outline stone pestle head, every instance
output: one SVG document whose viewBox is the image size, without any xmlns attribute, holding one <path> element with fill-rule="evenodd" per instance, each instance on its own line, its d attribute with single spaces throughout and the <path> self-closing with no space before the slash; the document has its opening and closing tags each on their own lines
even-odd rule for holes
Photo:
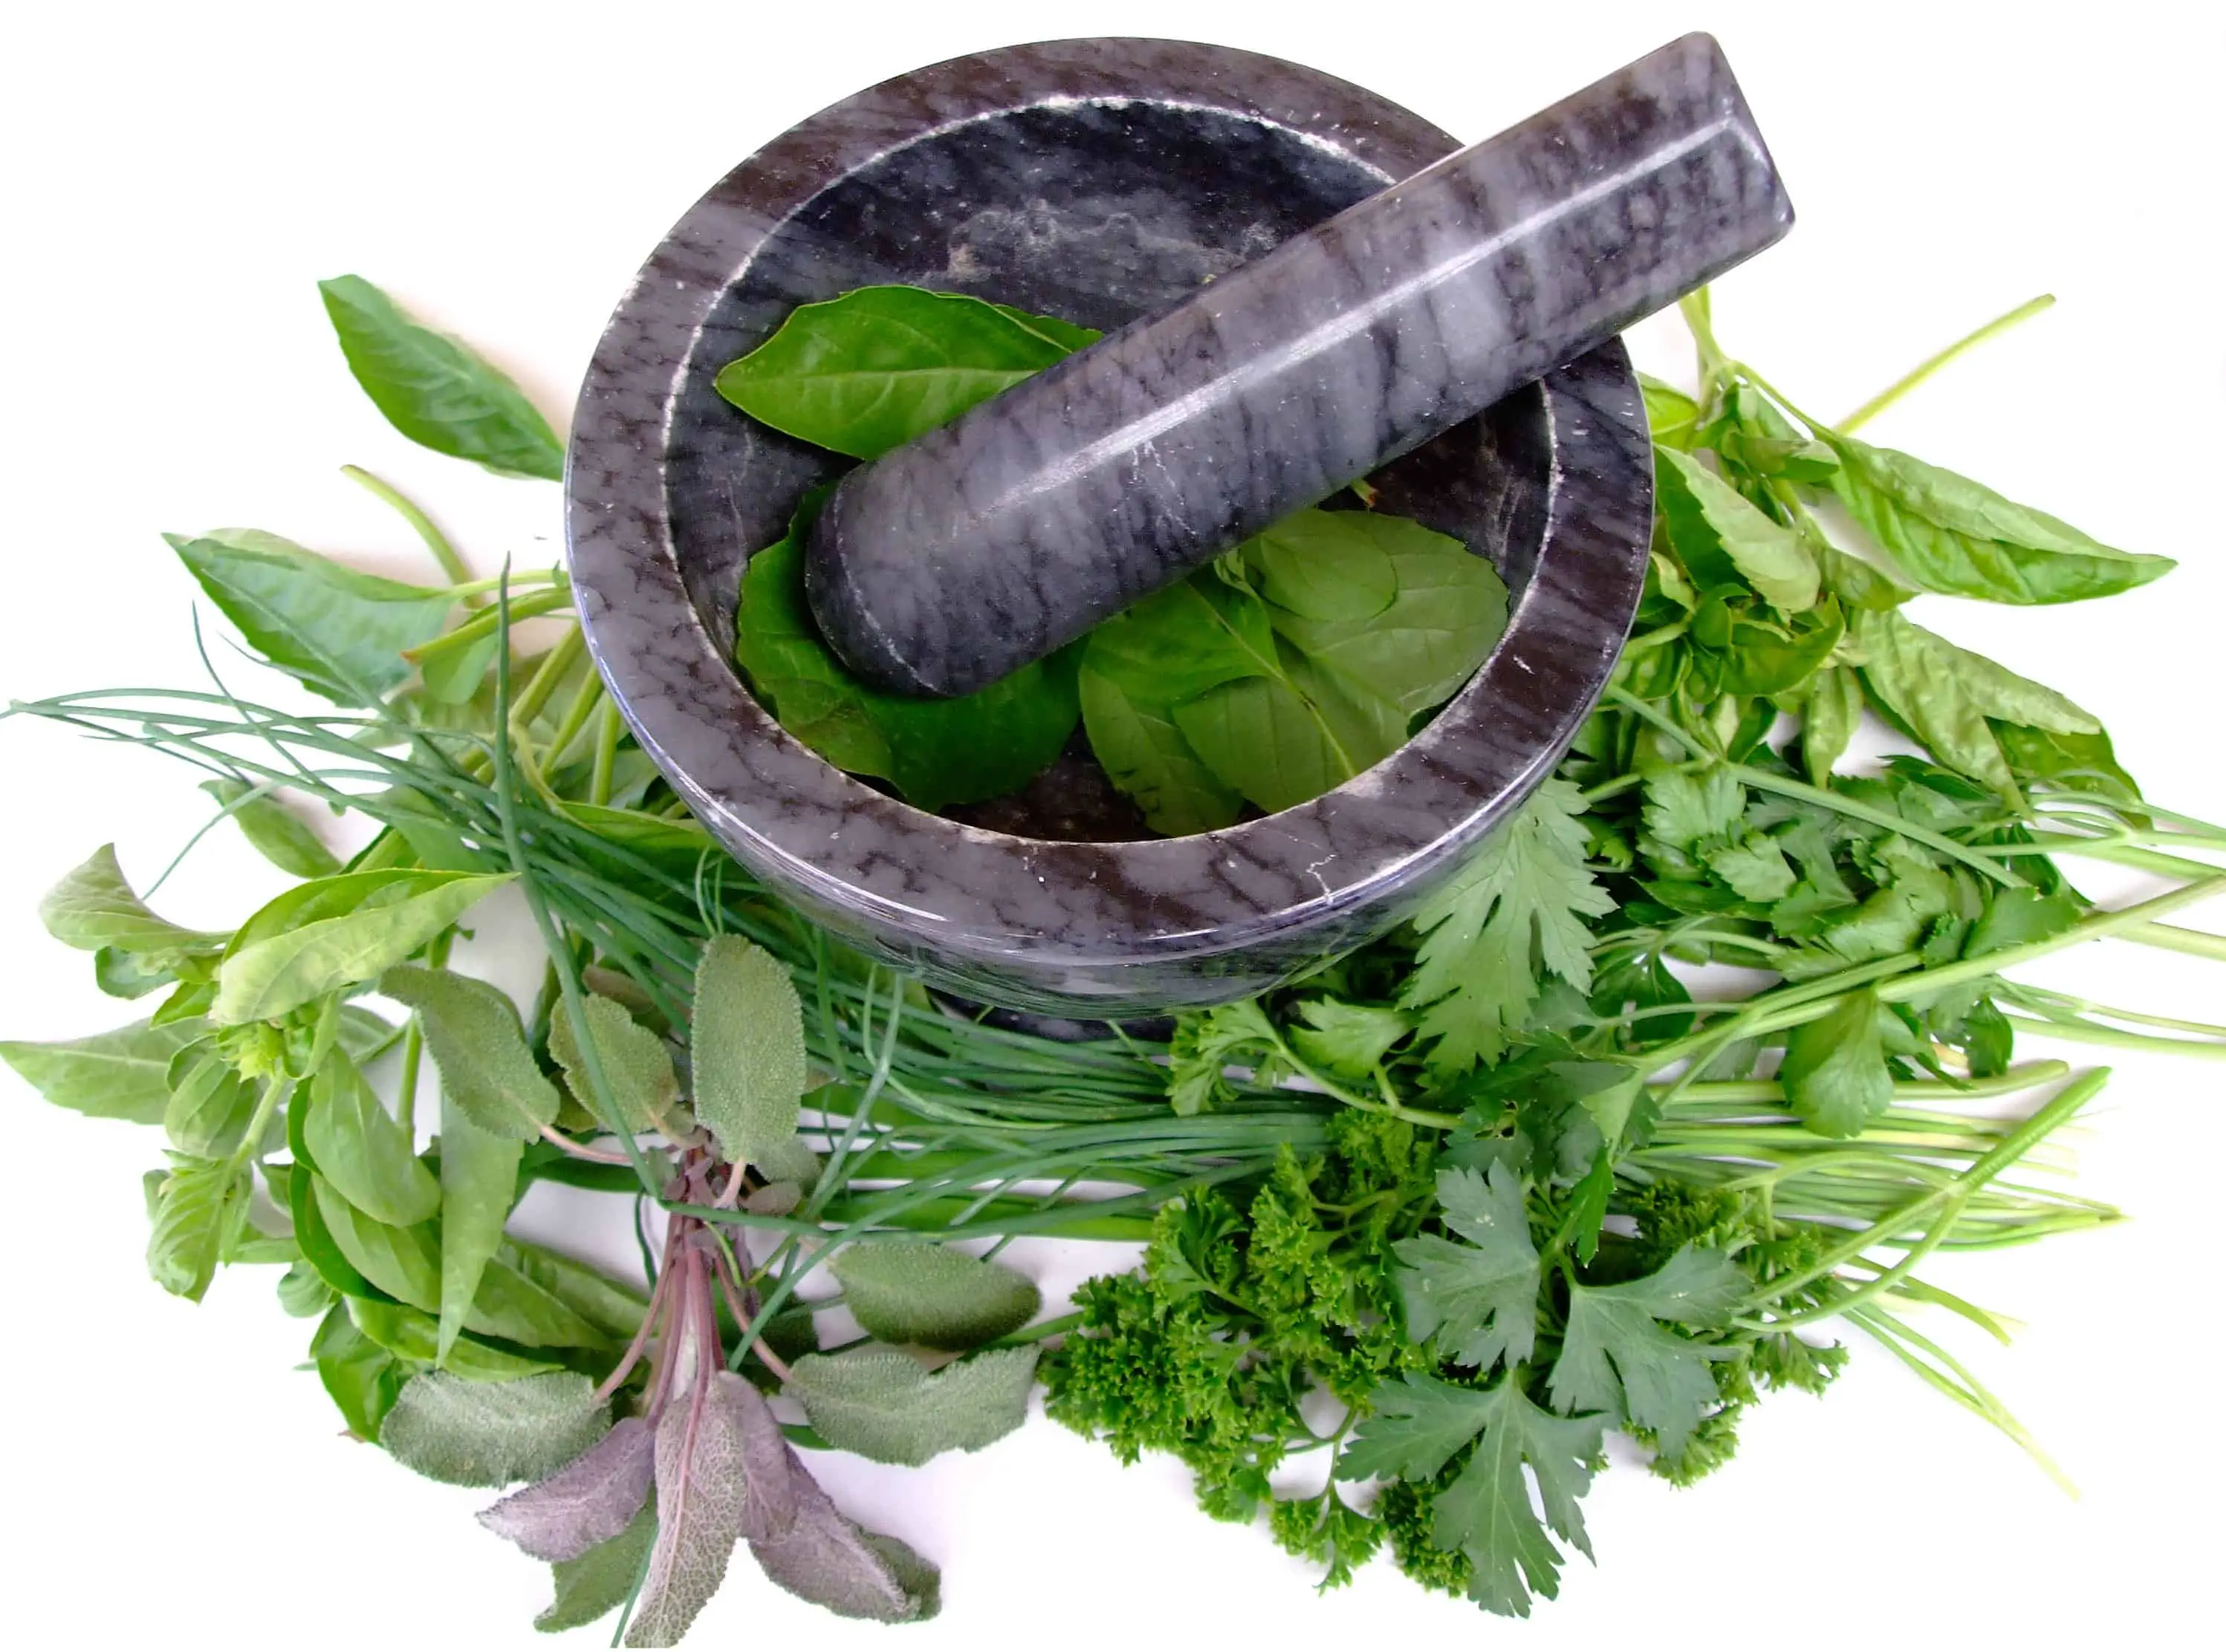
<svg viewBox="0 0 2226 1652">
<path fill-rule="evenodd" d="M 807 597 L 830 646 L 867 681 L 896 693 L 936 696 L 970 693 L 1042 657 L 1292 511 L 1315 503 L 1686 295 L 1781 238 L 1793 221 L 1790 206 L 1733 76 L 1713 38 L 1695 34 L 1665 46 L 1500 135 L 1447 157 L 1210 284 L 1172 308 L 1128 327 L 846 477 L 823 509 L 807 549 Z"/>
</svg>

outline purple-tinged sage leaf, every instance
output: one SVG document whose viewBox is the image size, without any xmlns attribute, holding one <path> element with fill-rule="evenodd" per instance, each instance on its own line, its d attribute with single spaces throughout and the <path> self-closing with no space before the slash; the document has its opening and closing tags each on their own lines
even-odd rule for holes
<svg viewBox="0 0 2226 1652">
<path fill-rule="evenodd" d="M 745 1496 L 746 1417 L 755 1391 L 743 1378 L 722 1369 L 696 1390 L 672 1397 L 656 1433 L 654 1457 L 658 1530 L 646 1576 L 626 1638 L 628 1648 L 664 1648 L 676 1645 L 722 1581 L 735 1546 L 741 1536 Z"/>
<path fill-rule="evenodd" d="M 480 1514 L 480 1523 L 534 1557 L 552 1562 L 571 1561 L 623 1533 L 648 1498 L 654 1470 L 655 1436 L 643 1418 L 621 1419 L 602 1439 L 555 1474 L 500 1501 Z"/>
</svg>

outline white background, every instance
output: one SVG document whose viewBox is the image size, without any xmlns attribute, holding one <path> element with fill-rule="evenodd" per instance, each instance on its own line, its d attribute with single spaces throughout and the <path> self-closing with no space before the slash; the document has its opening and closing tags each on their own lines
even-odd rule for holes
<svg viewBox="0 0 2226 1652">
<path fill-rule="evenodd" d="M 125 683 L 194 685 L 189 583 L 156 534 L 251 523 L 390 571 L 429 574 L 401 525 L 336 473 L 360 461 L 424 499 L 482 567 L 556 555 L 558 495 L 418 452 L 387 429 L 346 378 L 316 301 L 315 278 L 359 270 L 508 365 L 560 422 L 605 317 L 641 257 L 694 197 L 752 149 L 836 98 L 929 60 L 1059 33 L 1185 35 L 1275 54 L 1349 77 L 1475 139 L 1691 27 L 1719 34 L 1802 214 L 1790 239 L 1719 287 L 1719 333 L 1808 407 L 1844 410 L 1966 327 L 2041 289 L 2063 302 L 1880 420 L 1873 433 L 2071 519 L 2109 543 L 2182 559 L 2168 581 L 2097 607 L 2013 612 L 1930 600 L 1926 620 L 2065 689 L 2104 718 L 2151 793 L 2194 813 L 2226 818 L 2218 683 L 2226 588 L 2214 498 L 2223 444 L 2217 81 L 2226 29 L 2197 7 L 1702 4 L 1067 4 L 436 6 L 44 6 L 11 23 L 0 137 L 9 171 L 4 433 L 10 501 L 0 691 L 19 696 Z M 696 1639 L 810 1635 L 822 1647 L 1192 1644 L 1323 1647 L 1358 1636 L 1504 1646 L 1951 1645 L 1985 1633 L 2028 1646 L 2205 1643 L 2222 1473 L 2216 1214 L 2224 1066 L 2128 1059 L 2086 1128 L 2083 1185 L 2138 1218 L 2108 1232 L 1936 1266 L 1936 1276 L 2029 1326 L 2007 1351 L 1944 1329 L 2083 1488 L 2068 1501 L 2007 1444 L 1867 1349 L 1831 1396 L 1766 1403 L 1729 1469 L 1688 1493 L 1619 1466 L 1587 1505 L 1600 1568 L 1573 1562 L 1561 1600 L 1518 1625 L 1417 1592 L 1383 1565 L 1325 1600 L 1264 1536 L 1207 1522 L 1164 1462 L 1122 1471 L 1103 1450 L 1040 1421 L 987 1452 L 906 1472 L 837 1461 L 825 1473 L 838 1501 L 944 1565 L 944 1617 L 901 1632 L 824 1620 L 738 1567 Z M 5 1415 L 11 1643 L 528 1647 L 547 1575 L 471 1522 L 482 1495 L 430 1486 L 343 1438 L 263 1270 L 225 1274 L 199 1308 L 164 1296 L 143 1275 L 140 1175 L 157 1157 L 152 1134 L 51 1113 L 7 1074 L 0 1415 Z M 1 728 L 0 1036 L 60 1039 L 129 1019 L 32 921 L 41 889 L 106 838 L 144 881 L 205 815 L 187 774 L 156 759 L 18 722 Z M 2222 1020 L 2226 967 L 2125 949 L 2068 961 L 2051 975 L 2117 1001 Z M 279 881 L 236 843 L 213 840 L 163 894 L 181 922 L 228 926 Z M 1687 374 L 1677 329 L 1657 323 L 1637 339 L 1644 365 Z M 1104 1256 L 1035 1256 L 1055 1290 Z M 536 1200 L 537 1233 L 572 1233 L 576 1207 Z"/>
</svg>

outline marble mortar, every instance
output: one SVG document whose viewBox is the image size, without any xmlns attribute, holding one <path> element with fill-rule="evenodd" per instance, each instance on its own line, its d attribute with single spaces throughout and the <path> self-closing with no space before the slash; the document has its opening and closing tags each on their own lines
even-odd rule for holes
<svg viewBox="0 0 2226 1652">
<path fill-rule="evenodd" d="M 1094 843 L 1017 836 L 923 813 L 833 768 L 785 734 L 749 694 L 730 662 L 735 600 L 747 557 L 779 537 L 798 497 L 846 463 L 757 425 L 716 397 L 718 368 L 764 340 L 794 307 L 870 283 L 902 282 L 975 294 L 1108 330 L 1153 312 L 1460 147 L 1454 138 L 1362 88 L 1271 58 L 1189 43 L 1113 38 L 1052 42 L 956 59 L 872 87 L 801 123 L 734 169 L 682 219 L 643 267 L 601 340 L 576 410 L 567 480 L 569 556 L 589 648 L 635 734 L 696 816 L 757 878 L 830 931 L 955 994 L 1034 1014 L 1109 1020 L 1223 1001 L 1253 993 L 1401 922 L 1553 768 L 1607 682 L 1640 592 L 1651 520 L 1651 464 L 1637 379 L 1619 344 L 1608 343 L 1421 446 L 1377 473 L 1378 506 L 1454 536 L 1496 563 L 1515 597 L 1508 632 L 1485 666 L 1424 731 L 1374 768 L 1310 804 L 1197 837 Z"/>
</svg>

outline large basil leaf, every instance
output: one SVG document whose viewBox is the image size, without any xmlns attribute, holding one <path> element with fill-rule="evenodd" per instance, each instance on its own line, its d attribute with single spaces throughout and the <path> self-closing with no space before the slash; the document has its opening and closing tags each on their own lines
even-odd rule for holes
<svg viewBox="0 0 2226 1652">
<path fill-rule="evenodd" d="M 272 1019 L 329 993 L 371 982 L 427 944 L 511 875 L 391 870 L 347 874 L 301 885 L 265 905 L 232 937 L 222 963 L 211 1019 L 221 1025 Z"/>
<path fill-rule="evenodd" d="M 900 286 L 862 288 L 825 302 L 800 306 L 759 349 L 722 368 L 715 383 L 719 394 L 760 422 L 823 448 L 864 460 L 873 458 L 952 419 L 978 403 L 1036 373 L 1098 336 L 1091 331 L 964 296 Z"/>
<path fill-rule="evenodd" d="M 158 1026 L 143 1020 L 106 1032 L 60 1042 L 0 1041 L 0 1057 L 48 1102 L 92 1117 L 118 1119 L 142 1124 L 162 1124 L 169 1102 L 169 1068 L 176 1053 L 207 1036 L 207 1022 L 188 1018 Z"/>
<path fill-rule="evenodd" d="M 157 916 L 140 900 L 122 873 L 111 843 L 102 846 L 41 898 L 39 911 L 42 924 L 54 939 L 83 950 L 112 950 L 124 954 L 168 960 L 221 945 L 222 935 L 188 930 Z"/>
<path fill-rule="evenodd" d="M 2148 582 L 2177 566 L 2172 558 L 2116 551 L 2053 517 L 2013 502 L 1967 478 L 1902 454 L 1828 431 L 1822 433 L 1841 461 L 1831 485 L 1851 513 L 1908 576 L 1926 590 L 2013 604 L 2052 604 L 2111 594 Z"/>
<path fill-rule="evenodd" d="M 320 291 L 351 372 L 381 413 L 404 436 L 436 452 L 474 461 L 499 474 L 557 480 L 563 477 L 564 449 L 553 430 L 515 384 L 468 346 L 416 323 L 374 284 L 349 274 L 320 283 Z"/>
<path fill-rule="evenodd" d="M 402 654 L 439 634 L 455 603 L 448 594 L 358 572 L 270 533 L 238 529 L 215 531 L 196 537 L 165 536 L 204 590 L 257 652 L 315 692 L 342 705 L 369 706 L 407 679 L 410 669 Z"/>
<path fill-rule="evenodd" d="M 821 639 L 805 606 L 802 539 L 795 532 L 752 557 L 741 586 L 735 656 L 754 690 L 792 735 L 844 772 L 884 778 L 913 804 L 930 810 L 1004 795 L 1018 789 L 1059 755 L 1079 716 L 1072 650 L 1035 662 L 977 692 L 951 699 L 917 699 L 885 694 L 865 686 L 840 664 Z"/>
</svg>

